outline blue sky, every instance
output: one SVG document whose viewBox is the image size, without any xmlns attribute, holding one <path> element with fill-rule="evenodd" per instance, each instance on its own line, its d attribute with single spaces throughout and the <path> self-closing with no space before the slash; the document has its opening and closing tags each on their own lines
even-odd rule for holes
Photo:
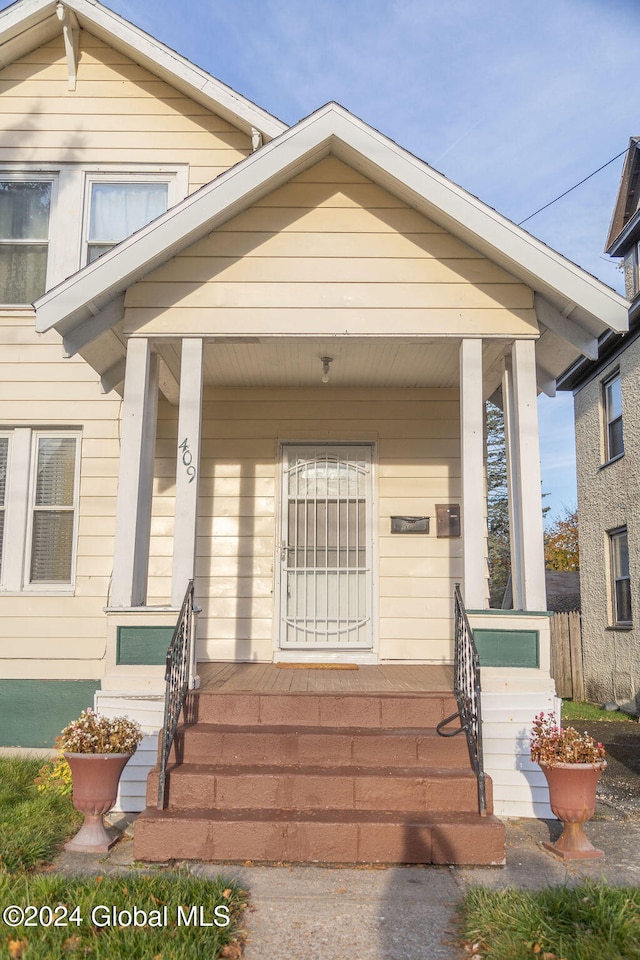
<svg viewBox="0 0 640 960">
<path fill-rule="evenodd" d="M 300 0 L 158 0 L 109 0 L 107 5 L 286 122 L 293 123 L 334 99 L 517 223 L 625 149 L 629 136 L 639 134 L 636 87 L 640 4 L 634 0 L 470 0 Z M 527 230 L 620 291 L 621 274 L 603 252 L 622 166 L 622 158 L 526 224 Z M 551 516 L 576 502 L 571 396 L 540 401 L 543 479 Z"/>
</svg>

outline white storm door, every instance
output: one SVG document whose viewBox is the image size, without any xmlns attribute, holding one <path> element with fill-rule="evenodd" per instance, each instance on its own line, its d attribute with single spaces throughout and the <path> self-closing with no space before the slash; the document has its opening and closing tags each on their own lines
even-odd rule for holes
<svg viewBox="0 0 640 960">
<path fill-rule="evenodd" d="M 370 445 L 284 445 L 283 451 L 282 535 L 280 546 L 281 583 L 281 614 L 280 649 L 332 650 L 371 650 L 373 645 L 371 623 L 372 538 L 371 531 L 372 478 L 371 469 L 372 452 Z"/>
</svg>

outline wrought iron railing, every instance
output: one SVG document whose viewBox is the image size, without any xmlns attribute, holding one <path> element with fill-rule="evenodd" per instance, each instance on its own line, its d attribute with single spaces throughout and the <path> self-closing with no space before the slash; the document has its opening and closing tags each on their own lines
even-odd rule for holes
<svg viewBox="0 0 640 960">
<path fill-rule="evenodd" d="M 455 627 L 454 677 L 454 692 L 457 700 L 458 710 L 438 724 L 437 731 L 441 736 L 454 736 L 464 731 L 466 735 L 471 764 L 477 779 L 479 813 L 484 816 L 487 810 L 485 777 L 483 763 L 480 674 L 480 662 L 471 627 L 469 623 L 459 585 L 456 583 L 454 595 Z M 459 717 L 460 726 L 448 731 L 444 728 Z"/>
<path fill-rule="evenodd" d="M 166 767 L 189 684 L 191 663 L 194 613 L 194 584 L 192 579 L 188 585 L 178 619 L 166 657 L 165 679 L 166 683 L 164 716 L 160 754 L 158 789 L 158 809 L 163 809 L 165 804 L 165 791 Z"/>
</svg>

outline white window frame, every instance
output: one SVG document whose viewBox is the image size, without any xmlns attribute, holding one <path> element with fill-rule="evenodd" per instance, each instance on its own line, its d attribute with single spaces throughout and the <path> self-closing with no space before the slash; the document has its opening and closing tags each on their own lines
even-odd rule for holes
<svg viewBox="0 0 640 960">
<path fill-rule="evenodd" d="M 177 202 L 176 193 L 176 178 L 175 173 L 167 172 L 144 172 L 131 170 L 107 172 L 101 170 L 85 172 L 84 181 L 83 216 L 81 266 L 88 264 L 88 255 L 92 186 L 97 183 L 131 184 L 140 183 L 148 183 L 167 184 L 167 210 Z"/>
<path fill-rule="evenodd" d="M 73 594 L 75 589 L 79 511 L 81 447 L 81 430 L 50 427 L 19 427 L 1 430 L 0 435 L 9 437 L 7 489 L 5 500 L 5 518 L 4 541 L 13 543 L 11 552 L 5 551 L 6 563 L 2 564 L 0 590 L 4 593 Z M 70 581 L 30 581 L 33 521 L 37 471 L 38 441 L 41 437 L 55 437 L 72 438 L 76 440 L 74 479 L 73 525 L 71 567 Z"/>
<path fill-rule="evenodd" d="M 615 541 L 623 535 L 625 537 L 627 545 L 627 556 L 629 556 L 628 530 L 627 526 L 621 526 L 608 531 L 610 576 L 611 592 L 611 626 L 615 628 L 631 628 L 633 624 L 633 618 L 631 613 L 631 619 L 627 620 L 623 620 L 619 618 L 617 591 L 616 586 L 618 582 L 625 581 L 629 583 L 629 600 L 630 608 L 632 603 L 631 588 L 631 571 L 625 576 L 620 576 L 620 570 L 616 569 L 615 554 Z"/>
<path fill-rule="evenodd" d="M 613 371 L 601 381 L 603 414 L 604 440 L 604 463 L 617 460 L 624 455 L 624 424 L 622 406 L 622 387 L 621 374 L 619 369 Z M 608 399 L 608 393 L 610 385 L 616 381 L 619 383 L 620 387 L 621 408 L 619 416 L 613 417 Z M 617 452 L 612 452 L 611 437 L 611 425 L 618 420 L 620 421 L 621 431 L 621 450 Z"/>
<path fill-rule="evenodd" d="M 169 185 L 167 201 L 169 208 L 187 196 L 189 184 L 189 164 L 167 164 L 121 163 L 111 164 L 43 163 L 35 164 L 13 162 L 0 165 L 0 180 L 40 180 L 52 182 L 46 279 L 46 289 L 50 289 L 86 264 L 86 250 L 90 185 L 94 181 L 113 182 L 165 182 Z M 30 304 L 0 304 L 0 310 L 28 309 Z"/>
<path fill-rule="evenodd" d="M 57 198 L 58 176 L 57 171 L 43 172 L 41 167 L 32 171 L 28 170 L 28 165 L 21 165 L 19 169 L 0 168 L 0 180 L 4 182 L 47 182 L 51 184 L 51 195 L 49 212 L 48 233 L 46 240 L 47 246 L 47 259 L 45 279 L 45 289 L 49 289 L 55 282 L 52 272 L 52 230 L 53 214 L 57 204 Z M 5 303 L 0 300 L 0 309 L 20 309 L 29 306 L 28 302 L 22 303 Z M 6 243 L 17 241 L 3 241 L 2 246 Z"/>
</svg>

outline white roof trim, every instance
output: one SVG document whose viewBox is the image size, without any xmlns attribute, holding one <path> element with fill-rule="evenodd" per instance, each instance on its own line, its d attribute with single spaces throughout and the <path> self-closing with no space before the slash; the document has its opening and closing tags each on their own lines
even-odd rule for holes
<svg viewBox="0 0 640 960">
<path fill-rule="evenodd" d="M 628 328 L 628 302 L 619 294 L 523 230 L 336 104 L 329 104 L 223 174 L 114 249 L 38 299 L 36 329 L 43 332 L 54 326 L 63 334 L 103 308 L 112 299 L 154 269 L 329 153 L 341 158 L 533 288 L 573 322 L 594 335 L 609 328 L 620 332 Z"/>
<path fill-rule="evenodd" d="M 286 130 L 286 125 L 209 74 L 95 0 L 62 0 L 64 6 L 75 13 L 81 27 L 127 55 L 134 61 L 250 135 L 252 128 L 259 130 L 267 141 Z M 56 15 L 57 0 L 20 0 L 0 13 L 0 68 L 5 66 L 61 33 L 61 27 Z"/>
</svg>

